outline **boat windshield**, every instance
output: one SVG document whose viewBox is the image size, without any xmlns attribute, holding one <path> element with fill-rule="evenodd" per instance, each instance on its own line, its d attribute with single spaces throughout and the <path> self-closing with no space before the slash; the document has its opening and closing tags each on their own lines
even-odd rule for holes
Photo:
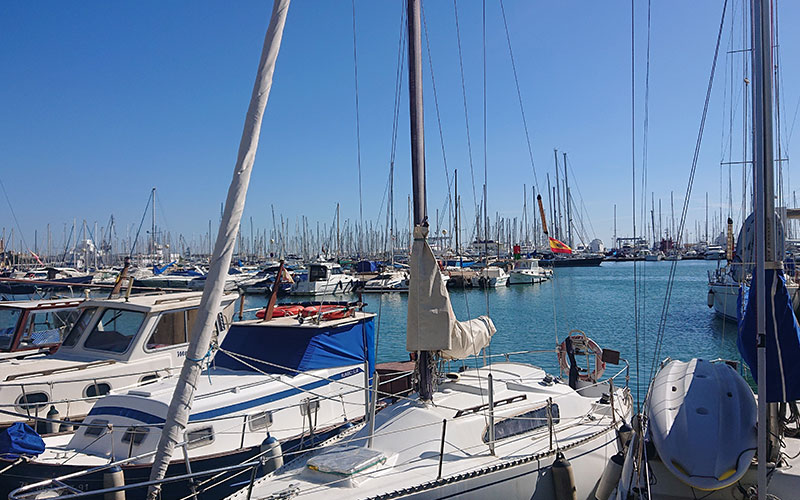
<svg viewBox="0 0 800 500">
<path fill-rule="evenodd" d="M 323 281 L 328 279 L 328 268 L 324 266 L 310 266 L 309 271 L 309 281 Z"/>
<path fill-rule="evenodd" d="M 14 308 L 0 308 L 0 350 L 8 350 L 11 346 L 18 322 L 21 315 L 21 310 Z"/>
<path fill-rule="evenodd" d="M 140 328 L 145 316 L 144 312 L 131 311 L 109 308 L 104 311 L 100 319 L 92 330 L 84 343 L 83 347 L 116 353 L 121 353 L 127 350 Z"/>
<path fill-rule="evenodd" d="M 72 327 L 69 333 L 63 342 L 61 346 L 71 347 L 75 346 L 83 333 L 86 329 L 97 308 L 95 307 L 91 307 L 89 308 L 85 308 L 78 319 Z"/>
</svg>

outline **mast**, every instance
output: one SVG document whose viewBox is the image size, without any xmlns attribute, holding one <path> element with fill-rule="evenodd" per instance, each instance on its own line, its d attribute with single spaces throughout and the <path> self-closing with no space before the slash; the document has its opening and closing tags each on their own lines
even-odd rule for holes
<svg viewBox="0 0 800 500">
<path fill-rule="evenodd" d="M 393 160 L 390 165 L 390 187 L 389 196 L 390 226 L 389 237 L 390 241 L 391 263 L 392 270 L 394 267 L 394 211 L 393 184 L 394 164 Z"/>
<path fill-rule="evenodd" d="M 155 236 L 156 214 L 155 199 L 156 189 L 157 188 L 153 187 L 151 193 L 151 213 L 152 217 L 151 224 L 151 245 L 150 252 L 151 256 L 154 260 L 153 263 L 155 263 L 156 238 Z"/>
<path fill-rule="evenodd" d="M 460 264 L 459 269 L 463 263 L 460 252 L 459 247 L 459 234 L 460 230 L 459 223 L 459 215 L 460 201 L 458 193 L 458 181 L 457 168 L 454 171 L 454 181 L 455 203 L 455 215 L 454 219 L 455 239 L 455 247 L 456 255 L 458 256 Z"/>
<path fill-rule="evenodd" d="M 279 50 L 290 0 L 275 0 L 247 113 L 232 180 L 229 188 L 222 219 L 199 309 L 192 330 L 182 369 L 169 407 L 150 475 L 150 480 L 157 481 L 163 479 L 172 457 L 176 444 L 182 440 L 191 409 L 196 382 L 202 368 L 211 342 L 229 268 L 238 227 L 242 217 L 250 176 L 255 159 L 264 111 L 269 97 L 275 65 Z M 148 500 L 154 500 L 160 496 L 160 486 L 154 485 L 148 489 Z"/>
<path fill-rule="evenodd" d="M 423 228 L 422 234 L 427 234 L 427 225 L 425 171 L 424 140 L 423 92 L 421 49 L 421 11 L 420 0 L 408 0 L 407 9 L 409 69 L 408 68 L 411 150 L 412 184 L 413 192 L 413 226 Z M 422 401 L 431 401 L 433 396 L 435 380 L 434 368 L 435 368 L 434 351 L 418 351 L 417 362 L 417 368 L 419 384 L 419 396 Z"/>
<path fill-rule="evenodd" d="M 614 241 L 612 242 L 613 248 L 618 248 L 617 245 L 617 228 L 616 209 L 617 207 L 615 203 L 614 206 L 614 234 L 614 238 L 613 236 Z"/>
<path fill-rule="evenodd" d="M 557 214 L 558 222 L 556 225 L 555 230 L 556 238 L 560 240 L 564 239 L 563 238 L 562 233 L 563 228 L 562 221 L 561 194 L 560 182 L 559 177 L 559 169 L 558 160 L 557 149 L 554 149 L 555 166 L 556 178 L 555 183 L 556 197 Z"/>
<path fill-rule="evenodd" d="M 570 190 L 568 182 L 567 161 L 567 156 L 566 152 L 563 152 L 563 163 L 565 183 L 565 195 L 566 215 L 567 229 L 568 239 L 568 243 L 571 248 L 573 247 L 572 224 L 571 207 L 570 194 Z"/>
<path fill-rule="evenodd" d="M 766 389 L 766 267 L 776 268 L 774 248 L 774 189 L 773 168 L 772 73 L 773 69 L 772 54 L 771 7 L 769 0 L 753 0 L 751 4 L 753 28 L 752 32 L 753 108 L 754 142 L 753 147 L 755 220 L 756 236 L 755 240 L 756 282 L 762 285 L 756 287 L 756 299 L 758 398 L 758 451 L 758 470 L 757 479 L 759 500 L 765 500 L 767 491 L 767 462 L 774 459 L 773 439 L 769 437 L 771 420 L 768 416 L 768 407 Z"/>
</svg>

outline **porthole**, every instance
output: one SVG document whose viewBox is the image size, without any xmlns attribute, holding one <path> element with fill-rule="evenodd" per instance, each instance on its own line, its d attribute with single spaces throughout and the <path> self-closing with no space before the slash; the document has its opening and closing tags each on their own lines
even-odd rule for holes
<svg viewBox="0 0 800 500">
<path fill-rule="evenodd" d="M 188 431 L 185 435 L 188 449 L 192 449 L 210 445 L 214 440 L 214 435 L 212 426 Z"/>
<path fill-rule="evenodd" d="M 85 388 L 84 393 L 85 397 L 90 398 L 98 397 L 103 396 L 109 393 L 111 389 L 110 385 L 107 383 L 94 383 L 89 385 Z"/>
<path fill-rule="evenodd" d="M 36 392 L 25 394 L 19 397 L 17 401 L 17 406 L 24 411 L 37 410 L 45 407 L 49 400 L 49 396 L 43 392 Z"/>
<path fill-rule="evenodd" d="M 255 431 L 267 428 L 271 426 L 273 422 L 272 412 L 268 411 L 264 411 L 249 416 L 248 419 L 249 426 L 251 431 Z"/>
<path fill-rule="evenodd" d="M 122 443 L 133 443 L 133 445 L 140 445 L 146 437 L 149 432 L 149 427 L 129 427 L 125 432 L 122 438 Z"/>
<path fill-rule="evenodd" d="M 87 436 L 99 437 L 105 434 L 108 429 L 108 425 L 109 421 L 104 419 L 94 419 L 88 423 L 90 424 L 84 427 L 84 434 Z"/>
</svg>

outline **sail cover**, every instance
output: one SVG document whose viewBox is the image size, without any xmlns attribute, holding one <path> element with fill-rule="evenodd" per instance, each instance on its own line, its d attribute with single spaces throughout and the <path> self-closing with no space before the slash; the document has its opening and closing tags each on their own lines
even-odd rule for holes
<svg viewBox="0 0 800 500">
<path fill-rule="evenodd" d="M 774 269 L 765 269 L 766 301 L 766 389 L 767 402 L 786 402 L 800 399 L 800 327 L 795 316 L 782 272 Z M 754 276 L 747 296 L 740 291 L 738 311 L 745 311 L 739 318 L 738 345 L 740 353 L 750 369 L 751 373 L 757 382 L 757 355 L 756 289 L 758 285 Z"/>
<path fill-rule="evenodd" d="M 441 351 L 442 358 L 451 359 L 460 359 L 477 354 L 489 344 L 491 337 L 496 331 L 493 323 L 489 317 L 484 316 L 465 322 L 459 322 L 455 317 L 447 290 L 435 257 L 426 239 L 429 228 L 417 225 L 414 229 L 414 239 L 411 256 L 411 272 L 409 286 L 407 326 L 407 350 L 412 352 L 419 351 Z"/>
</svg>

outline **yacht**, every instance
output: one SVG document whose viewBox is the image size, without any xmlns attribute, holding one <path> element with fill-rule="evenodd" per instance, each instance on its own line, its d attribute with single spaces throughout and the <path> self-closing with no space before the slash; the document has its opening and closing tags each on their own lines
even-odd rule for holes
<svg viewBox="0 0 800 500">
<path fill-rule="evenodd" d="M 375 292 L 408 292 L 409 278 L 408 272 L 404 270 L 386 270 L 375 277 L 367 281 L 363 287 L 362 291 L 366 293 Z"/>
<path fill-rule="evenodd" d="M 717 245 L 711 245 L 707 247 L 704 256 L 704 260 L 721 260 L 725 259 L 726 255 L 725 249 L 724 251 L 721 246 Z"/>
<path fill-rule="evenodd" d="M 488 266 L 483 268 L 475 275 L 471 279 L 471 283 L 473 287 L 488 288 L 493 288 L 507 286 L 509 280 L 509 276 L 503 268 L 496 266 Z"/>
<path fill-rule="evenodd" d="M 113 391 L 136 387 L 171 375 L 182 366 L 189 335 L 200 303 L 201 292 L 187 292 L 105 300 L 88 299 L 80 305 L 80 314 L 56 353 L 48 356 L 17 360 L 9 360 L 0 364 L 0 406 L 11 409 L 10 413 L 0 414 L 0 426 L 47 415 L 79 421 L 88 413 L 96 399 Z M 217 338 L 222 341 L 230 323 L 238 294 L 228 294 L 223 299 L 216 326 Z"/>
<path fill-rule="evenodd" d="M 508 284 L 526 284 L 539 283 L 549 278 L 552 274 L 552 270 L 547 270 L 539 266 L 539 259 L 525 259 L 516 260 L 513 268 L 509 273 Z"/>
<path fill-rule="evenodd" d="M 347 293 L 351 292 L 356 282 L 354 277 L 345 273 L 339 264 L 328 262 L 316 262 L 308 265 L 308 279 L 303 281 L 297 281 L 292 288 L 291 295 L 324 295 L 340 293 Z"/>
</svg>

